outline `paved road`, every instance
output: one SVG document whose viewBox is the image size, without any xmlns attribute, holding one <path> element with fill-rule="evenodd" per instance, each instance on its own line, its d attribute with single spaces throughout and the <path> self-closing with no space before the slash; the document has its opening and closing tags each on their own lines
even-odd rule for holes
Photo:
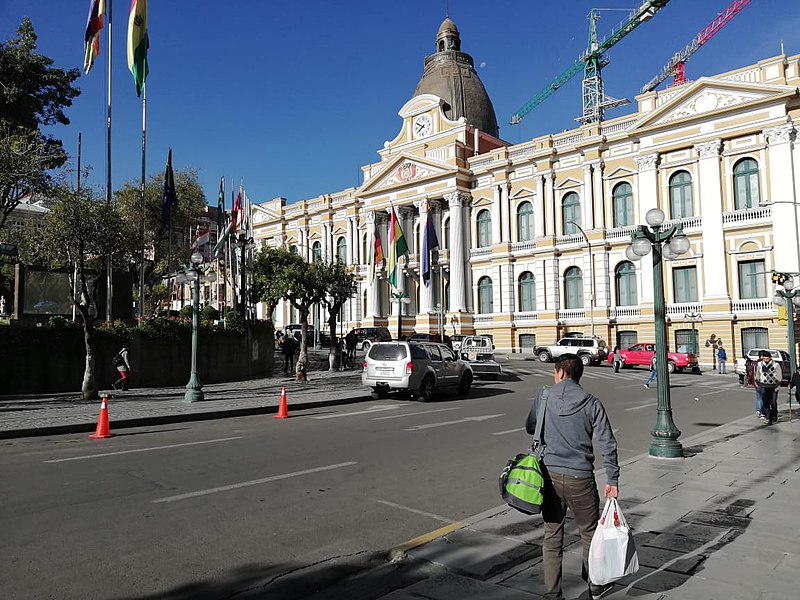
<svg viewBox="0 0 800 600">
<path fill-rule="evenodd" d="M 4 441 L 0 527 L 4 533 L 0 580 L 11 583 L 4 593 L 13 598 L 221 598 L 309 564 L 326 561 L 346 565 L 371 552 L 379 552 L 499 504 L 495 477 L 507 457 L 530 443 L 521 428 L 533 391 L 551 380 L 552 366 L 531 362 L 509 363 L 504 381 L 479 383 L 469 399 L 446 396 L 431 404 L 391 400 L 298 411 L 288 420 L 274 420 L 268 415 L 124 430 L 117 437 L 99 442 L 77 435 Z M 646 371 L 615 373 L 604 367 L 588 369 L 584 385 L 604 399 L 619 439 L 621 458 L 646 451 L 654 415 L 655 392 L 641 388 Z M 733 377 L 680 375 L 673 377 L 673 401 L 678 425 L 687 436 L 752 413 L 752 391 L 740 390 Z"/>
</svg>

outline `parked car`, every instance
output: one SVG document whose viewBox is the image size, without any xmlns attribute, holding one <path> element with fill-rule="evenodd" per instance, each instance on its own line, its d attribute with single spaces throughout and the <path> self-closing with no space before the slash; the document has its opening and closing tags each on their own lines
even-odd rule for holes
<svg viewBox="0 0 800 600">
<path fill-rule="evenodd" d="M 626 349 L 622 349 L 615 353 L 610 353 L 608 357 L 608 361 L 615 365 L 615 370 L 622 368 L 640 365 L 654 367 L 655 359 L 656 346 L 654 342 L 645 342 L 636 344 Z M 694 353 L 686 352 L 667 352 L 668 370 L 669 373 L 678 372 L 688 369 L 694 370 L 698 369 L 697 357 Z"/>
<path fill-rule="evenodd" d="M 284 334 L 294 337 L 299 344 L 301 337 L 302 325 L 297 323 L 289 324 L 283 328 Z M 315 329 L 313 325 L 309 325 L 307 331 L 307 343 L 309 347 L 313 347 L 315 340 Z"/>
<path fill-rule="evenodd" d="M 464 395 L 468 394 L 473 380 L 473 371 L 467 362 L 459 359 L 455 353 L 443 344 L 420 342 L 377 342 L 370 345 L 365 357 L 361 384 L 372 388 L 372 398 L 386 398 L 390 392 L 399 392 L 421 401 L 431 401 L 436 391 L 443 388 L 456 388 L 459 394 Z"/>
<path fill-rule="evenodd" d="M 490 336 L 476 335 L 474 336 L 466 336 L 462 341 L 460 349 L 461 358 L 468 361 L 472 369 L 475 376 L 482 379 L 488 379 L 497 380 L 502 371 L 501 365 L 495 361 L 494 351 L 495 347 Z"/>
<path fill-rule="evenodd" d="M 599 363 L 606 357 L 607 351 L 606 346 L 604 341 L 595 337 L 586 337 L 568 336 L 563 338 L 553 345 L 536 347 L 535 354 L 541 362 L 548 362 L 564 354 L 572 353 L 578 355 L 585 366 Z"/>
<path fill-rule="evenodd" d="M 789 373 L 790 357 L 786 351 L 776 349 L 754 348 L 748 351 L 746 355 L 735 359 L 734 370 L 738 376 L 740 385 L 744 385 L 746 376 L 747 366 L 747 360 L 755 361 L 759 360 L 758 354 L 762 351 L 769 351 L 774 361 L 780 364 L 783 375 L 783 380 L 782 385 L 788 385 L 789 379 Z"/>
<path fill-rule="evenodd" d="M 356 337 L 356 348 L 359 350 L 368 350 L 371 344 L 378 342 L 385 342 L 392 341 L 392 336 L 388 328 L 384 327 L 360 327 L 352 330 Z"/>
</svg>

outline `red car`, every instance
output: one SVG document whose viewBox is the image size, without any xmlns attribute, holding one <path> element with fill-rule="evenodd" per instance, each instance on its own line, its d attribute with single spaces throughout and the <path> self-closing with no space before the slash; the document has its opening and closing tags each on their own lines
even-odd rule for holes
<svg viewBox="0 0 800 600">
<path fill-rule="evenodd" d="M 609 354 L 608 361 L 614 364 L 616 372 L 620 368 L 638 365 L 650 366 L 654 365 L 655 359 L 655 349 L 656 347 L 654 342 L 645 342 L 636 344 L 626 349 L 620 350 L 616 353 Z M 697 357 L 694 353 L 682 352 L 668 352 L 668 370 L 671 374 L 676 371 L 680 372 L 685 369 L 698 369 Z"/>
</svg>

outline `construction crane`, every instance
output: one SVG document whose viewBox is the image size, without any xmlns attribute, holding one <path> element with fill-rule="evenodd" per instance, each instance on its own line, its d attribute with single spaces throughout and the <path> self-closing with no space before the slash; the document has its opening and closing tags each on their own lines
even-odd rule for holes
<svg viewBox="0 0 800 600">
<path fill-rule="evenodd" d="M 674 54 L 658 75 L 641 88 L 642 94 L 653 90 L 669 77 L 673 76 L 673 85 L 678 85 L 686 82 L 685 69 L 685 64 L 696 51 L 707 42 L 750 3 L 750 0 L 735 0 L 681 50 Z"/>
<path fill-rule="evenodd" d="M 619 25 L 607 38 L 598 42 L 596 32 L 596 22 L 599 17 L 598 10 L 593 8 L 589 16 L 590 24 L 589 45 L 586 52 L 573 64 L 554 79 L 551 83 L 519 109 L 512 117 L 510 122 L 512 125 L 519 124 L 525 116 L 571 79 L 582 69 L 584 70 L 583 91 L 583 115 L 578 120 L 584 123 L 602 121 L 604 109 L 610 108 L 628 103 L 628 101 L 609 98 L 604 95 L 600 71 L 608 63 L 603 54 L 641 24 L 651 19 L 670 0 L 647 0 L 630 13 L 626 21 Z"/>
</svg>

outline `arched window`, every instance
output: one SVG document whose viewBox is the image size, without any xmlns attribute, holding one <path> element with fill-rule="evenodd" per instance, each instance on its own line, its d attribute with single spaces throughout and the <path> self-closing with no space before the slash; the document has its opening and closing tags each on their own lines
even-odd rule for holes
<svg viewBox="0 0 800 600">
<path fill-rule="evenodd" d="M 630 262 L 625 261 L 619 264 L 615 270 L 616 292 L 616 302 L 617 306 L 634 306 L 638 304 L 635 266 Z"/>
<path fill-rule="evenodd" d="M 562 204 L 562 228 L 565 235 L 577 233 L 578 229 L 575 225 L 581 226 L 580 201 L 578 194 L 574 192 L 570 192 L 563 197 Z"/>
<path fill-rule="evenodd" d="M 519 299 L 520 311 L 532 311 L 536 310 L 535 295 L 535 282 L 534 275 L 530 272 L 523 272 L 519 278 Z"/>
<path fill-rule="evenodd" d="M 318 240 L 312 244 L 312 262 L 321 262 L 322 258 L 322 253 L 321 244 Z"/>
<path fill-rule="evenodd" d="M 298 249 L 296 245 L 291 245 L 289 248 L 289 252 L 293 254 L 297 254 L 298 253 Z"/>
<path fill-rule="evenodd" d="M 368 247 L 368 234 L 365 233 L 362 239 L 362 250 L 361 261 L 369 261 L 367 249 Z"/>
<path fill-rule="evenodd" d="M 583 308 L 583 281 L 581 268 L 576 267 L 571 267 L 566 270 L 564 277 L 565 309 L 572 309 Z"/>
<path fill-rule="evenodd" d="M 613 219 L 614 227 L 625 227 L 633 224 L 633 197 L 631 184 L 624 182 L 617 185 L 613 188 Z"/>
<path fill-rule="evenodd" d="M 493 312 L 493 293 L 492 280 L 487 276 L 483 276 L 478 283 L 478 312 L 482 314 L 491 313 Z"/>
<path fill-rule="evenodd" d="M 747 158 L 737 162 L 733 169 L 734 177 L 734 189 L 735 209 L 740 210 L 757 207 L 760 203 L 760 192 L 758 164 L 754 159 Z"/>
<path fill-rule="evenodd" d="M 450 310 L 450 285 L 447 281 L 444 286 L 444 311 L 447 312 Z"/>
<path fill-rule="evenodd" d="M 478 247 L 481 248 L 488 247 L 492 244 L 491 235 L 491 216 L 489 210 L 481 210 L 477 216 L 477 227 Z"/>
<path fill-rule="evenodd" d="M 691 175 L 685 171 L 681 171 L 671 176 L 669 180 L 670 208 L 671 218 L 676 219 L 694 216 Z"/>
<path fill-rule="evenodd" d="M 533 237 L 532 225 L 533 219 L 533 209 L 531 203 L 526 201 L 519 205 L 517 211 L 517 237 L 519 242 L 530 241 Z"/>
<path fill-rule="evenodd" d="M 444 221 L 443 226 L 443 238 L 442 242 L 443 246 L 443 249 L 450 249 L 450 220 L 449 218 Z"/>
<path fill-rule="evenodd" d="M 345 263 L 347 262 L 347 244 L 345 236 L 340 236 L 337 241 L 337 252 L 336 250 L 337 261 Z"/>
</svg>

